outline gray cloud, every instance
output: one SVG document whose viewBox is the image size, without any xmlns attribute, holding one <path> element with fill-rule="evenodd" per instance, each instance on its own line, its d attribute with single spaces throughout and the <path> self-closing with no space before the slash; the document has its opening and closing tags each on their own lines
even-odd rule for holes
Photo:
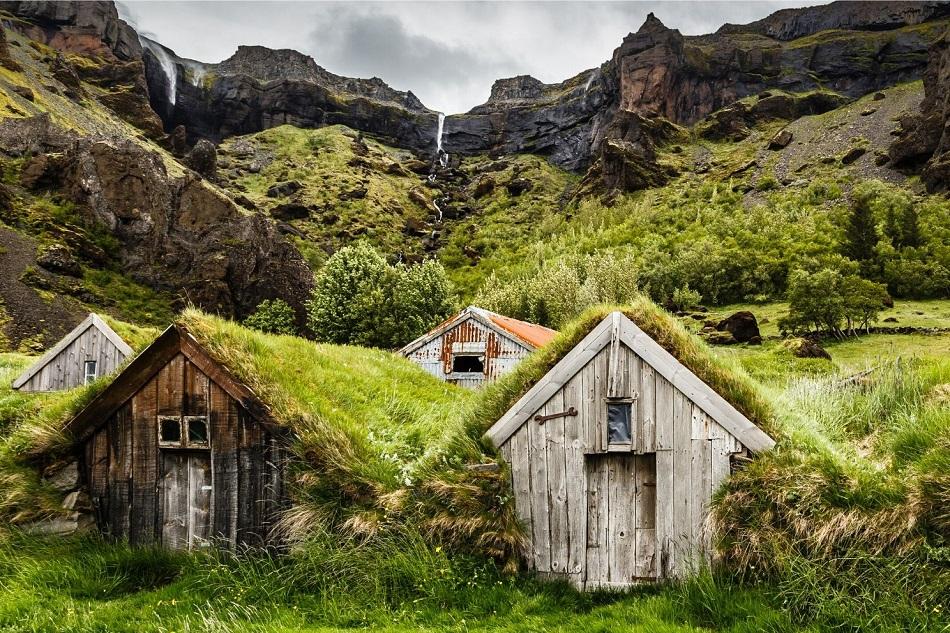
<svg viewBox="0 0 950 633">
<path fill-rule="evenodd" d="M 714 32 L 724 23 L 748 23 L 784 7 L 817 4 L 812 0 L 682 2 L 678 1 L 630 2 L 376 2 L 354 3 L 328 2 L 140 2 L 124 0 L 119 13 L 182 56 L 214 63 L 230 56 L 239 44 L 255 44 L 277 48 L 293 48 L 310 55 L 329 71 L 348 76 L 379 77 L 400 90 L 412 90 L 427 106 L 451 113 L 464 111 L 486 100 L 494 79 L 529 73 L 545 82 L 557 82 L 605 62 L 627 33 L 637 30 L 651 10 L 668 26 L 689 35 Z"/>
</svg>

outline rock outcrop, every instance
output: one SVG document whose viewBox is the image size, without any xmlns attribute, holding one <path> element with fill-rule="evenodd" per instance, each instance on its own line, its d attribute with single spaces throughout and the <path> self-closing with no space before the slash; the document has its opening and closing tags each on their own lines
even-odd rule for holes
<svg viewBox="0 0 950 633">
<path fill-rule="evenodd" d="M 30 177 L 22 184 L 36 190 L 51 190 L 73 202 L 88 224 L 105 227 L 122 245 L 114 255 L 127 275 L 146 285 L 212 311 L 241 318 L 251 312 L 263 299 L 281 297 L 297 308 L 300 315 L 312 283 L 312 274 L 296 247 L 286 241 L 272 221 L 260 214 L 246 214 L 230 199 L 193 172 L 178 176 L 170 174 L 161 156 L 129 140 L 94 137 L 77 137 L 42 122 L 11 120 L 0 126 L 0 140 L 32 136 L 31 148 L 41 152 L 30 157 L 22 172 Z M 5 149 L 15 153 L 17 149 L 12 141 Z"/>
<path fill-rule="evenodd" d="M 313 127 L 341 124 L 375 135 L 394 145 L 427 153 L 435 151 L 438 114 L 426 108 L 412 93 L 394 90 L 378 78 L 354 79 L 338 76 L 323 69 L 310 57 L 289 49 L 276 50 L 258 46 L 241 46 L 233 56 L 217 64 L 206 64 L 178 57 L 174 52 L 154 42 L 147 42 L 143 56 L 152 106 L 162 117 L 168 130 L 183 124 L 192 143 L 202 137 L 216 142 L 227 137 L 251 133 L 284 124 Z"/>
<path fill-rule="evenodd" d="M 901 136 L 889 148 L 889 156 L 893 165 L 911 170 L 920 170 L 921 178 L 930 191 L 947 191 L 950 187 L 950 28 L 930 47 L 929 62 L 923 77 L 925 96 L 921 104 L 919 114 L 906 117 L 901 120 Z"/>
</svg>

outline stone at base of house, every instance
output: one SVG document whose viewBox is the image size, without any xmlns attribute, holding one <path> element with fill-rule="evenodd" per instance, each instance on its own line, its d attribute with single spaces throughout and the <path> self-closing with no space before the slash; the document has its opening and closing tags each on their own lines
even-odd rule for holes
<svg viewBox="0 0 950 633">
<path fill-rule="evenodd" d="M 44 474 L 44 481 L 57 490 L 67 492 L 76 489 L 79 483 L 79 478 L 78 465 L 76 461 L 72 461 L 63 465 L 49 468 Z"/>
<path fill-rule="evenodd" d="M 53 535 L 64 536 L 95 528 L 95 520 L 91 514 L 82 512 L 71 512 L 68 515 L 50 518 L 30 523 L 24 526 L 24 531 L 29 534 L 38 535 Z"/>
</svg>

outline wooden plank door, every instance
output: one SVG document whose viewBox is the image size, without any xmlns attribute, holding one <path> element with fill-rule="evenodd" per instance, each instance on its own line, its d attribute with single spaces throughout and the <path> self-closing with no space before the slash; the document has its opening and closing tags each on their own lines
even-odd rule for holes
<svg viewBox="0 0 950 633">
<path fill-rule="evenodd" d="M 588 503 L 588 535 L 586 584 L 589 588 L 602 587 L 621 587 L 656 579 L 655 533 L 656 499 L 655 489 L 656 475 L 655 455 L 609 454 L 587 456 Z"/>
<path fill-rule="evenodd" d="M 162 543 L 170 549 L 189 550 L 206 546 L 211 532 L 211 512 L 213 491 L 209 451 L 162 451 L 163 476 L 162 480 L 163 516 L 162 525 Z"/>
</svg>

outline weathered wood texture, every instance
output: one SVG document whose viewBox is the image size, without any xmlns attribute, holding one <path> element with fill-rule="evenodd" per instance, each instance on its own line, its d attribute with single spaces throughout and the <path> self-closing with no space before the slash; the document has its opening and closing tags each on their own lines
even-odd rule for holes
<svg viewBox="0 0 950 633">
<path fill-rule="evenodd" d="M 240 544 L 266 545 L 276 542 L 272 529 L 280 511 L 285 505 L 284 474 L 288 452 L 283 441 L 279 440 L 230 395 L 180 352 L 159 369 L 110 419 L 87 437 L 80 453 L 85 481 L 92 498 L 101 531 L 137 543 L 158 541 L 172 548 L 196 548 L 214 541 L 229 546 Z M 208 440 L 206 448 L 171 447 L 159 442 L 158 416 L 194 416 L 207 421 Z"/>
<path fill-rule="evenodd" d="M 476 388 L 510 371 L 523 359 L 530 354 L 533 348 L 526 346 L 514 338 L 497 329 L 493 329 L 470 316 L 458 322 L 421 346 L 405 353 L 408 359 L 419 365 L 429 373 L 439 378 L 463 387 Z M 453 372 L 453 352 L 475 353 L 482 356 L 485 372 Z"/>
<path fill-rule="evenodd" d="M 572 375 L 559 376 L 546 399 L 500 447 L 509 464 L 518 517 L 525 525 L 531 541 L 525 553 L 527 565 L 547 577 L 558 577 L 584 587 L 618 586 L 687 575 L 697 563 L 710 557 L 711 541 L 706 527 L 709 502 L 715 490 L 729 474 L 730 456 L 742 450 L 741 444 L 624 342 L 604 345 Z M 607 429 L 607 398 L 631 399 L 631 443 L 619 445 L 608 444 Z M 556 418 L 539 424 L 532 416 L 564 412 L 574 406 L 578 416 Z"/>
<path fill-rule="evenodd" d="M 100 321 L 91 319 L 84 321 L 85 327 L 79 332 L 70 333 L 52 352 L 47 354 L 24 374 L 22 382 L 18 380 L 15 384 L 16 388 L 28 392 L 66 390 L 82 385 L 85 381 L 85 361 L 96 361 L 96 377 L 110 375 L 122 364 L 130 351 L 124 344 L 116 345 L 122 341 L 113 333 L 107 335 L 99 326 Z"/>
</svg>

